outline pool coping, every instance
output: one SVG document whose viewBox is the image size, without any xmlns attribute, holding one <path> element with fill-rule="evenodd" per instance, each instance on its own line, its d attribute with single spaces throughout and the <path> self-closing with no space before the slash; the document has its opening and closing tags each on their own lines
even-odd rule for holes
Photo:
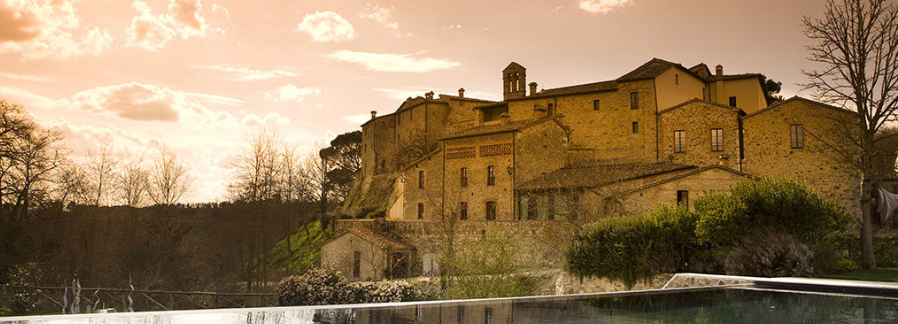
<svg viewBox="0 0 898 324">
<path fill-rule="evenodd" d="M 767 288 L 777 288 L 791 290 L 801 290 L 822 292 L 852 294 L 882 296 L 889 297 L 898 297 L 898 284 L 879 282 L 813 278 L 786 277 L 778 278 L 771 278 L 740 276 L 733 276 L 695 273 L 678 273 L 664 286 L 666 287 L 677 278 L 692 278 L 708 280 L 728 280 L 749 282 L 756 287 Z"/>
</svg>

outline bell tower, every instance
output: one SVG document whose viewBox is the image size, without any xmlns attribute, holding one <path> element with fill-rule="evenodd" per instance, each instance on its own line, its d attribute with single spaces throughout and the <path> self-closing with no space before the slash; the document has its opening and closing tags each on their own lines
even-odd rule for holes
<svg viewBox="0 0 898 324">
<path fill-rule="evenodd" d="M 526 68 L 515 62 L 511 62 L 503 71 L 503 96 L 504 100 L 519 98 L 522 98 L 526 96 Z"/>
</svg>

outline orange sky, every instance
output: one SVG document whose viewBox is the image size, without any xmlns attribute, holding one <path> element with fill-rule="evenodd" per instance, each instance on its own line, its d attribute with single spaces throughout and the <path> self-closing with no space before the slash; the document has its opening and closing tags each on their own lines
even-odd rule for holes
<svg viewBox="0 0 898 324">
<path fill-rule="evenodd" d="M 234 155 L 239 152 L 243 135 L 262 124 L 280 129 L 283 136 L 303 149 L 340 133 L 357 129 L 373 109 L 385 114 L 396 109 L 403 99 L 430 91 L 453 94 L 462 86 L 468 97 L 501 98 L 501 69 L 514 60 L 528 68 L 528 80 L 547 88 L 612 79 L 655 57 L 691 66 L 700 62 L 724 65 L 726 73 L 759 72 L 784 83 L 784 95 L 801 94 L 795 83 L 804 81 L 799 69 L 811 67 L 806 60 L 800 18 L 805 15 L 816 16 L 823 8 L 823 0 L 784 1 L 762 0 L 562 0 L 448 1 L 442 0 L 320 1 L 146 0 L 0 0 L 0 97 L 27 106 L 38 121 L 61 129 L 73 156 L 81 156 L 100 143 L 109 143 L 121 151 L 150 153 L 165 143 L 188 161 L 196 180 L 189 202 L 223 200 Z"/>
</svg>

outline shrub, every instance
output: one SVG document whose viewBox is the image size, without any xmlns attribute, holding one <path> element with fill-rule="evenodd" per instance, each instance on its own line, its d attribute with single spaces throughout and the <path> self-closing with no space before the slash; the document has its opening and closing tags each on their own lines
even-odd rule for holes
<svg viewBox="0 0 898 324">
<path fill-rule="evenodd" d="M 596 276 L 622 281 L 629 286 L 634 285 L 638 280 L 650 278 L 657 273 L 688 271 L 691 265 L 702 264 L 699 252 L 705 248 L 699 243 L 695 233 L 696 215 L 681 207 L 660 206 L 647 215 L 630 217 L 608 219 L 593 224 L 584 231 L 566 253 L 568 268 L 572 273 L 582 276 Z"/>
<path fill-rule="evenodd" d="M 845 232 L 852 222 L 852 218 L 835 203 L 824 199 L 801 183 L 788 179 L 765 179 L 756 181 L 743 181 L 732 189 L 729 196 L 721 194 L 707 195 L 696 200 L 695 209 L 699 217 L 696 232 L 699 238 L 715 247 L 724 246 L 735 246 L 752 231 L 762 229 L 777 229 L 791 235 L 795 238 L 812 246 L 820 244 L 831 244 L 839 234 Z"/>
<path fill-rule="evenodd" d="M 801 276 L 809 276 L 814 273 L 812 262 L 814 253 L 806 245 L 799 242 L 789 235 L 780 232 L 756 231 L 744 238 L 741 246 L 735 248 L 728 253 L 724 263 L 727 274 L 768 277 Z"/>
<path fill-rule="evenodd" d="M 517 274 L 517 270 L 523 267 L 518 257 L 518 246 L 508 238 L 484 238 L 464 245 L 451 256 L 442 256 L 440 262 L 446 289 L 444 297 L 454 299 L 493 298 L 532 295 L 535 289 L 536 284 L 534 279 Z"/>
<path fill-rule="evenodd" d="M 417 296 L 416 291 L 412 285 L 406 282 L 398 281 L 364 282 L 348 282 L 341 274 L 330 267 L 312 268 L 306 273 L 300 276 L 291 276 L 284 279 L 278 285 L 278 303 L 282 306 L 343 304 L 366 303 L 397 302 L 415 300 Z"/>
<path fill-rule="evenodd" d="M 5 307 L 0 307 L 0 313 L 19 314 L 29 314 L 40 306 L 40 290 L 37 291 L 12 289 L 8 289 L 8 297 L 5 301 Z M 8 284 L 13 285 L 28 285 L 35 286 L 39 285 L 42 278 L 42 273 L 37 263 L 31 262 L 16 265 L 9 270 L 8 277 Z"/>
</svg>

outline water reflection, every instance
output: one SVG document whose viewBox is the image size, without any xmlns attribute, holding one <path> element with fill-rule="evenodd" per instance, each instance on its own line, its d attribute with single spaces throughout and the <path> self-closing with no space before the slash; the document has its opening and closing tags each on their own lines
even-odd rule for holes
<svg viewBox="0 0 898 324">
<path fill-rule="evenodd" d="M 784 292 L 749 289 L 719 289 L 715 290 L 686 291 L 630 295 L 574 296 L 465 302 L 403 304 L 381 307 L 325 308 L 295 307 L 198 311 L 133 313 L 129 314 L 75 315 L 20 318 L 15 323 L 235 323 L 260 324 L 316 323 L 329 324 L 433 323 L 444 324 L 496 324 L 589 323 L 734 323 L 898 323 L 898 300 L 892 298 L 843 296 Z"/>
</svg>

